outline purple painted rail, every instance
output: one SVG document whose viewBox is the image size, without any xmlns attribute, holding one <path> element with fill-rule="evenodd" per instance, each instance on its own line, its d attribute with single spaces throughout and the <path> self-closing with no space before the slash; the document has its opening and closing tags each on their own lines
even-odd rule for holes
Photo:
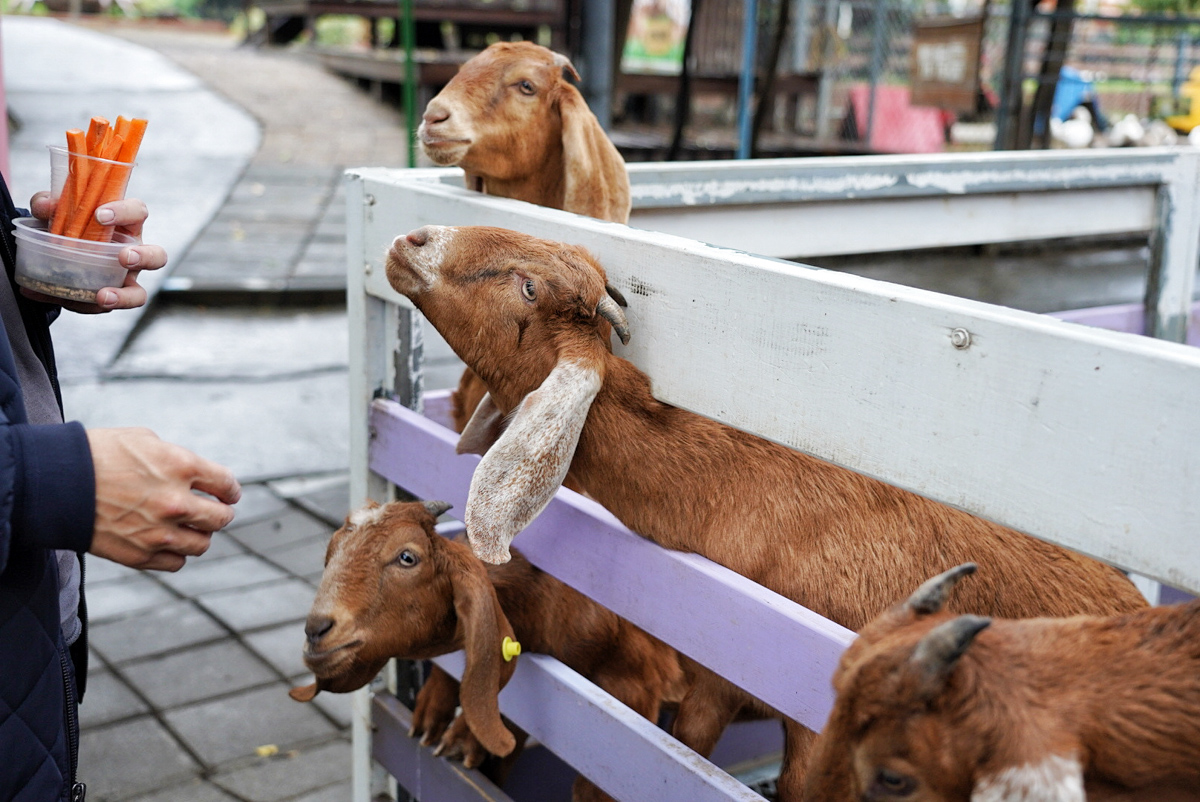
<svg viewBox="0 0 1200 802">
<path fill-rule="evenodd" d="M 514 542 L 533 563 L 735 683 L 778 710 L 816 730 L 823 727 L 834 699 L 830 679 L 842 652 L 854 633 L 763 587 L 700 556 L 666 550 L 632 533 L 599 504 L 562 488 L 549 506 Z M 371 409 L 372 440 L 369 462 L 370 469 L 422 498 L 439 498 L 463 510 L 471 477 L 479 457 L 454 453 L 457 434 L 395 403 L 377 399 Z"/>
<path fill-rule="evenodd" d="M 1145 309 L 1143 304 L 1133 303 L 1054 312 L 1050 316 L 1064 320 L 1109 330 L 1140 334 L 1145 333 Z M 1200 347 L 1200 301 L 1193 305 L 1187 332 L 1186 344 Z"/>
<path fill-rule="evenodd" d="M 372 702 L 372 719 L 377 724 L 372 746 L 373 758 L 383 766 L 395 777 L 405 779 L 405 787 L 415 798 L 440 802 L 513 802 L 510 798 L 477 771 L 465 769 L 461 764 L 433 756 L 431 748 L 421 746 L 418 740 L 406 736 L 411 727 L 411 712 L 394 697 L 386 694 L 377 694 Z"/>
<path fill-rule="evenodd" d="M 763 802 L 759 795 L 560 662 L 547 655 L 523 655 L 513 676 L 499 698 L 505 716 L 617 799 L 653 799 L 665 802 Z M 465 657 L 459 652 L 435 659 L 436 663 L 457 678 L 461 678 Z"/>
</svg>

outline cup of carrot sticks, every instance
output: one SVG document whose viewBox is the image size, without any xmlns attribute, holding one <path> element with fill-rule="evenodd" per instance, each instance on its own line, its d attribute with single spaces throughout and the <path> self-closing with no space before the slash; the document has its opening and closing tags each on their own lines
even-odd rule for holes
<svg viewBox="0 0 1200 802">
<path fill-rule="evenodd" d="M 76 301 L 95 302 L 97 291 L 107 287 L 122 287 L 128 271 L 118 262 L 119 251 L 136 240 L 97 222 L 94 213 L 99 206 L 123 198 L 146 127 L 146 120 L 120 117 L 111 125 L 106 118 L 93 117 L 87 131 L 73 129 L 66 131 L 66 146 L 49 146 L 51 161 L 51 196 L 58 202 L 49 222 L 33 218 L 19 218 L 14 221 L 14 234 L 18 242 L 15 279 L 18 284 L 39 293 Z"/>
</svg>

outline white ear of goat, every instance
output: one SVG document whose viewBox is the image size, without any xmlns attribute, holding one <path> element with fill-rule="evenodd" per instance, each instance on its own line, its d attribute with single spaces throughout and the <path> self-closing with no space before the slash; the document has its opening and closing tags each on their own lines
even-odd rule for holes
<svg viewBox="0 0 1200 802">
<path fill-rule="evenodd" d="M 601 377 L 595 367 L 585 363 L 563 360 L 558 363 L 538 389 L 528 394 L 517 408 L 506 428 L 486 454 L 473 474 L 465 514 L 468 539 L 475 554 L 485 562 L 500 564 L 510 560 L 509 546 L 516 535 L 544 509 L 566 476 L 591 405 L 601 386 Z M 485 416 L 490 405 L 480 404 Z M 466 429 L 471 430 L 474 416 Z"/>
</svg>

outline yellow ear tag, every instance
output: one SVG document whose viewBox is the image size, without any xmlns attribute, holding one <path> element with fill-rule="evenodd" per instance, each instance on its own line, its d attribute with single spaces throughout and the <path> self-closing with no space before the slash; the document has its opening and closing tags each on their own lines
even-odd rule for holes
<svg viewBox="0 0 1200 802">
<path fill-rule="evenodd" d="M 509 662 L 521 653 L 521 647 L 520 643 L 505 635 L 502 642 L 502 655 L 505 661 Z"/>
</svg>

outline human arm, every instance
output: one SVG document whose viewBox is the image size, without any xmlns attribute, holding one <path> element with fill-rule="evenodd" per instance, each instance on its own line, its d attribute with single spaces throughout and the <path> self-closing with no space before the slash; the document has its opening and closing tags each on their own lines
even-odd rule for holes
<svg viewBox="0 0 1200 802">
<path fill-rule="evenodd" d="M 0 423 L 0 573 L 4 570 L 11 548 L 40 548 L 85 551 L 132 567 L 176 571 L 188 557 L 202 554 L 208 547 L 212 533 L 233 520 L 231 505 L 240 498 L 240 486 L 229 470 L 162 440 L 146 429 L 96 429 L 87 431 L 78 423 L 40 425 Z M 215 499 L 195 495 L 193 489 L 211 494 Z"/>
<path fill-rule="evenodd" d="M 68 302 L 22 288 L 22 293 L 34 300 L 62 305 L 66 308 L 80 313 L 89 314 L 140 307 L 147 301 L 146 290 L 138 284 L 139 271 L 158 269 L 166 265 L 168 256 L 161 246 L 140 243 L 143 225 L 148 216 L 147 204 L 137 199 L 125 199 L 101 205 L 96 212 L 96 220 L 102 224 L 114 226 L 116 231 L 135 237 L 139 243 L 122 249 L 118 256 L 120 263 L 130 271 L 122 287 L 101 289 L 97 294 L 97 303 Z M 48 192 L 38 192 L 31 198 L 31 213 L 38 218 L 48 220 L 54 212 L 55 204 Z"/>
</svg>

